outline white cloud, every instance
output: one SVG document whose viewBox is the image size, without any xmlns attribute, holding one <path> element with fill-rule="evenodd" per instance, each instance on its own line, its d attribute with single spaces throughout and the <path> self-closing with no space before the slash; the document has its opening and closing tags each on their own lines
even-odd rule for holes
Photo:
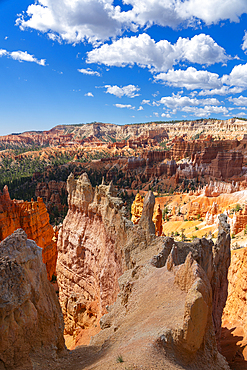
<svg viewBox="0 0 247 370">
<path fill-rule="evenodd" d="M 222 78 L 222 82 L 228 85 L 233 86 L 242 87 L 246 89 L 247 87 L 247 64 L 241 65 L 243 64 L 241 64 L 234 67 L 229 75 L 224 75 Z"/>
<path fill-rule="evenodd" d="M 163 113 L 162 112 L 161 117 L 171 118 L 171 115 L 168 113 Z"/>
<path fill-rule="evenodd" d="M 218 74 L 205 71 L 198 71 L 196 68 L 190 67 L 185 70 L 180 70 L 182 69 L 176 70 L 172 69 L 165 73 L 165 72 L 159 74 L 154 76 L 155 80 L 160 80 L 169 86 L 180 87 L 184 87 L 188 90 L 201 89 L 209 88 L 207 89 L 213 89 L 221 87 L 222 85 L 221 79 L 220 79 Z"/>
<path fill-rule="evenodd" d="M 157 117 L 159 117 L 159 113 L 157 112 L 153 112 L 153 115 Z"/>
<path fill-rule="evenodd" d="M 241 95 L 242 96 L 240 96 L 237 98 L 235 98 L 229 97 L 228 100 L 235 105 L 240 106 L 244 106 L 246 105 L 247 107 L 247 97 L 245 97 Z M 242 107 L 239 109 L 243 109 Z"/>
<path fill-rule="evenodd" d="M 120 104 L 113 104 L 118 108 L 122 108 L 135 109 L 135 107 L 131 106 L 133 105 L 127 104 L 128 105 Z"/>
<path fill-rule="evenodd" d="M 120 98 L 123 96 L 126 96 L 130 98 L 133 98 L 140 95 L 140 94 L 135 93 L 141 89 L 137 86 L 133 85 L 129 85 L 121 87 L 120 87 L 116 85 L 113 86 L 109 85 L 105 85 L 106 89 L 107 89 L 106 93 L 112 94 Z"/>
<path fill-rule="evenodd" d="M 172 109 L 176 109 L 180 108 L 187 107 L 202 105 L 219 105 L 220 103 L 216 98 L 200 99 L 195 98 L 191 98 L 187 96 L 182 96 L 179 94 L 174 94 L 173 92 L 172 96 L 170 96 L 162 97 L 160 101 L 161 104 L 164 104 L 164 106 Z"/>
<path fill-rule="evenodd" d="M 188 107 L 183 107 L 181 110 L 184 112 L 192 114 L 199 117 L 203 117 L 208 116 L 212 114 L 222 114 L 226 115 L 228 112 L 227 108 L 222 106 L 204 106 L 203 108 L 199 107 L 190 107 L 186 106 Z"/>
<path fill-rule="evenodd" d="M 146 104 L 150 105 L 150 100 L 143 99 L 141 103 L 142 104 Z"/>
<path fill-rule="evenodd" d="M 145 109 L 141 106 L 138 106 L 140 107 L 136 110 L 140 111 Z"/>
<path fill-rule="evenodd" d="M 94 97 L 94 95 L 90 92 L 87 93 L 83 95 L 90 97 Z"/>
<path fill-rule="evenodd" d="M 0 49 L 0 57 L 5 56 L 3 55 L 8 55 L 8 52 L 6 50 L 2 49 Z"/>
<path fill-rule="evenodd" d="M 86 40 L 93 42 L 101 41 L 121 34 L 124 29 L 136 31 L 143 27 L 148 27 L 154 24 L 175 28 L 179 25 L 187 27 L 200 24 L 200 20 L 204 22 L 208 25 L 224 20 L 228 19 L 232 22 L 238 22 L 241 15 L 247 12 L 247 5 L 246 0 L 168 0 L 126 0 L 122 2 L 133 7 L 127 11 L 122 11 L 120 5 L 114 6 L 114 0 L 46 0 L 38 0 L 33 4 L 29 5 L 26 12 L 18 16 L 16 22 L 22 29 L 31 28 L 48 33 L 50 37 L 65 40 L 66 42 L 75 43 Z"/>
<path fill-rule="evenodd" d="M 176 43 L 172 44 L 166 40 L 162 40 L 156 43 L 148 34 L 144 33 L 138 36 L 126 37 L 120 39 L 109 44 L 105 44 L 87 53 L 87 63 L 97 63 L 104 64 L 108 66 L 115 66 L 122 67 L 136 64 L 141 67 L 146 67 L 153 71 L 166 71 L 182 61 L 208 65 L 221 62 L 226 62 L 229 58 L 226 54 L 224 49 L 217 44 L 209 35 L 201 34 L 195 36 L 191 39 L 179 37 Z"/>
<path fill-rule="evenodd" d="M 15 60 L 17 60 L 21 62 L 23 61 L 34 62 L 38 64 L 39 65 L 45 66 L 46 60 L 44 59 L 39 60 L 32 55 L 27 53 L 27 51 L 23 52 L 24 51 L 19 51 L 9 52 L 3 49 L 0 49 L 0 57 L 5 56 L 7 56 Z"/>
<path fill-rule="evenodd" d="M 135 22 L 143 26 L 146 25 L 158 24 L 164 26 L 177 27 L 180 23 L 185 23 L 185 26 L 192 25 L 198 20 L 202 20 L 208 25 L 219 22 L 220 20 L 227 19 L 234 22 L 238 22 L 240 15 L 247 12 L 247 5 L 245 0 L 236 0 L 232 1 L 222 0 L 176 0 L 178 1 L 170 0 L 125 0 L 125 3 L 130 4 L 134 7 L 129 13 L 129 18 L 135 20 Z"/>
<path fill-rule="evenodd" d="M 245 30 L 245 34 L 243 38 L 242 50 L 246 51 L 244 52 L 247 53 L 246 48 L 247 50 L 247 33 Z"/>
<path fill-rule="evenodd" d="M 244 112 L 238 112 L 237 111 L 236 116 L 245 116 L 247 114 Z"/>
<path fill-rule="evenodd" d="M 242 65 L 240 64 L 233 68 L 229 75 L 224 75 L 220 78 L 218 74 L 200 70 L 199 71 L 193 67 L 189 67 L 185 70 L 176 70 L 172 69 L 165 72 L 160 73 L 154 77 L 155 80 L 164 82 L 168 86 L 180 87 L 184 87 L 188 90 L 199 89 L 206 89 L 199 93 L 200 96 L 211 95 L 223 95 L 240 93 L 246 89 L 247 89 L 247 64 Z"/>
<path fill-rule="evenodd" d="M 200 92 L 199 94 L 200 96 L 213 95 L 224 95 L 240 93 L 245 89 L 243 88 L 237 87 L 233 87 L 231 88 L 225 85 L 220 88 L 209 90 L 205 90 Z"/>
<path fill-rule="evenodd" d="M 100 73 L 96 71 L 91 70 L 90 68 L 85 69 L 81 68 L 83 69 L 78 69 L 78 73 L 79 72 L 83 74 L 89 75 L 93 75 L 100 76 Z"/>
<path fill-rule="evenodd" d="M 85 40 L 94 43 L 100 40 L 105 40 L 110 37 L 115 36 L 121 33 L 122 24 L 116 19 L 115 15 L 118 9 L 112 5 L 112 0 L 62 0 L 38 0 L 33 4 L 29 5 L 25 14 L 19 15 L 16 23 L 21 29 L 30 28 L 38 30 L 47 33 L 52 40 L 63 40 L 70 43 L 77 43 Z"/>
</svg>

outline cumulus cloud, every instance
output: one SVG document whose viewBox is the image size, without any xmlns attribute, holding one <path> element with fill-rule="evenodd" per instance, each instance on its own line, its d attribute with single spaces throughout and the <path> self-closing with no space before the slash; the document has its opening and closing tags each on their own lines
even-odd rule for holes
<svg viewBox="0 0 247 370">
<path fill-rule="evenodd" d="M 92 43 L 108 39 L 121 33 L 122 24 L 116 19 L 115 14 L 119 9 L 112 5 L 113 1 L 109 0 L 60 0 L 39 0 L 28 6 L 26 13 L 19 15 L 15 23 L 22 29 L 30 28 L 47 33 L 52 40 L 62 41 L 61 40 L 71 43 L 77 43 L 86 40 Z"/>
<path fill-rule="evenodd" d="M 94 95 L 90 92 L 86 93 L 83 95 L 90 97 L 94 97 Z"/>
<path fill-rule="evenodd" d="M 131 106 L 133 105 L 127 104 L 128 105 L 120 104 L 114 104 L 114 106 L 116 106 L 118 108 L 122 108 L 135 109 L 135 107 Z"/>
<path fill-rule="evenodd" d="M 120 87 L 116 85 L 113 86 L 109 85 L 105 85 L 106 89 L 106 93 L 112 94 L 120 98 L 123 96 L 126 96 L 130 98 L 133 98 L 140 95 L 141 94 L 135 93 L 141 89 L 137 86 L 133 85 L 129 85 L 121 87 Z"/>
<path fill-rule="evenodd" d="M 105 44 L 87 53 L 87 63 L 98 63 L 110 66 L 116 66 L 120 67 L 136 65 L 149 68 L 152 72 L 166 71 L 182 61 L 194 63 L 210 65 L 215 63 L 226 62 L 229 58 L 226 54 L 224 49 L 215 42 L 209 35 L 201 34 L 194 36 L 192 39 L 179 37 L 176 43 L 172 44 L 166 40 L 162 40 L 156 43 L 148 34 L 144 33 L 138 36 L 124 37 L 112 42 L 112 44 Z"/>
<path fill-rule="evenodd" d="M 237 98 L 231 98 L 233 97 L 228 98 L 229 101 L 235 105 L 239 106 L 244 106 L 246 105 L 247 107 L 247 97 L 245 97 L 241 95 L 242 96 L 240 96 Z M 242 107 L 240 108 L 243 109 Z"/>
<path fill-rule="evenodd" d="M 91 70 L 90 68 L 85 69 L 81 68 L 83 69 L 78 69 L 78 73 L 79 72 L 83 74 L 89 75 L 93 75 L 100 76 L 100 73 L 96 71 Z"/>
<path fill-rule="evenodd" d="M 165 72 L 159 74 L 154 76 L 155 80 L 161 81 L 165 83 L 165 84 L 169 86 L 180 87 L 184 87 L 188 90 L 201 89 L 209 88 L 207 89 L 214 89 L 218 88 L 222 86 L 222 82 L 218 74 L 205 71 L 198 71 L 196 68 L 190 67 L 185 70 L 180 70 L 182 69 L 176 70 L 172 69 L 165 73 Z"/>
<path fill-rule="evenodd" d="M 150 105 L 150 100 L 143 99 L 141 103 L 142 104 L 146 104 Z"/>
<path fill-rule="evenodd" d="M 168 113 L 163 113 L 162 112 L 161 117 L 171 118 L 171 115 Z"/>
<path fill-rule="evenodd" d="M 182 96 L 179 94 L 174 94 L 173 92 L 172 96 L 170 96 L 162 97 L 160 101 L 161 104 L 168 108 L 175 109 L 186 107 L 196 106 L 201 105 L 219 105 L 220 103 L 216 98 L 200 99 L 195 98 L 191 98 L 187 96 Z"/>
<path fill-rule="evenodd" d="M 144 27 L 148 27 L 154 24 L 176 28 L 179 24 L 186 27 L 193 26 L 201 21 L 209 25 L 227 19 L 233 22 L 238 22 L 241 15 L 247 12 L 247 5 L 246 0 L 236 0 L 232 1 L 220 0 L 165 0 L 126 0 L 122 2 L 131 6 L 131 9 L 127 11 L 122 11 L 120 5 L 114 6 L 114 0 L 59 0 L 37 0 L 27 8 L 26 12 L 18 16 L 16 22 L 22 29 L 29 28 L 48 33 L 49 37 L 58 40 L 65 40 L 66 42 L 75 43 L 87 40 L 93 43 L 107 39 L 121 34 L 125 29 L 129 30 L 136 31 Z"/>
<path fill-rule="evenodd" d="M 140 107 L 136 110 L 140 111 L 145 109 L 141 106 L 138 106 Z"/>
<path fill-rule="evenodd" d="M 225 85 L 220 88 L 209 90 L 205 90 L 200 92 L 199 94 L 200 96 L 213 95 L 224 95 L 240 93 L 244 90 L 244 88 L 238 87 L 234 87 L 230 88 L 229 86 L 225 86 Z"/>
<path fill-rule="evenodd" d="M 164 83 L 169 86 L 186 88 L 187 90 L 202 89 L 199 93 L 200 96 L 211 95 L 223 95 L 240 93 L 246 89 L 247 89 L 247 64 L 240 64 L 233 68 L 229 75 L 224 75 L 221 77 L 216 73 L 212 73 L 208 71 L 202 70 L 198 70 L 193 67 L 189 67 L 185 70 L 178 69 L 178 70 L 171 69 L 166 72 L 159 73 L 154 77 L 155 81 Z"/>
<path fill-rule="evenodd" d="M 2 49 L 0 49 L 0 57 L 5 56 L 3 55 L 8 55 L 8 52 L 6 50 Z"/>
<path fill-rule="evenodd" d="M 229 75 L 224 75 L 222 78 L 222 82 L 225 84 L 232 86 L 242 87 L 246 89 L 247 87 L 247 64 L 241 65 L 243 64 L 241 64 L 234 67 Z"/>
<path fill-rule="evenodd" d="M 226 115 L 228 113 L 228 109 L 226 107 L 220 106 L 213 106 L 195 107 L 190 107 L 186 106 L 188 107 L 183 107 L 181 110 L 184 112 L 192 114 L 199 117 L 203 117 L 208 116 L 212 114 L 222 114 Z"/>
<path fill-rule="evenodd" d="M 44 66 L 46 65 L 46 60 L 44 59 L 39 60 L 32 55 L 27 53 L 27 51 L 23 52 L 24 51 L 19 51 L 9 52 L 3 49 L 0 49 L 0 57 L 5 56 L 7 56 L 15 60 L 18 60 L 19 62 L 26 61 L 30 62 L 34 62 L 39 65 Z"/>
<path fill-rule="evenodd" d="M 244 52 L 247 53 L 246 48 L 247 50 L 247 33 L 245 30 L 245 34 L 243 38 L 242 50 L 246 51 Z"/>
</svg>

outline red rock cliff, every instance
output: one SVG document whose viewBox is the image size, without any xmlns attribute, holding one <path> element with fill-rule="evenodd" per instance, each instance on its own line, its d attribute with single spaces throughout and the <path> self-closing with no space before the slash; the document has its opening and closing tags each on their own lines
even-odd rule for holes
<svg viewBox="0 0 247 370">
<path fill-rule="evenodd" d="M 49 280 L 51 280 L 53 274 L 55 274 L 56 268 L 57 249 L 56 244 L 52 239 L 54 235 L 53 229 L 49 222 L 49 216 L 42 198 L 38 198 L 38 200 L 29 202 L 25 201 L 11 200 L 7 186 L 5 186 L 2 194 L 0 191 L 0 242 L 19 228 L 21 228 L 27 233 L 28 238 L 34 240 L 42 250 L 43 261 L 46 265 Z"/>
</svg>

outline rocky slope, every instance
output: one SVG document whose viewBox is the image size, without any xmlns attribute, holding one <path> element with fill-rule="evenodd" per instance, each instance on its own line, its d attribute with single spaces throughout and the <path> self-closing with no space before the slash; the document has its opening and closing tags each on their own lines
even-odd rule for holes
<svg viewBox="0 0 247 370">
<path fill-rule="evenodd" d="M 27 239 L 27 235 L 23 230 L 19 229 L 0 243 L 0 283 L 1 287 L 0 294 L 0 368 L 8 370 L 21 370 L 46 369 L 50 368 L 50 361 L 55 361 L 59 353 L 65 349 L 63 334 L 63 322 L 62 315 L 58 300 L 55 291 L 47 278 L 45 266 L 42 262 L 42 250 L 38 247 L 34 241 Z"/>
<path fill-rule="evenodd" d="M 175 242 L 173 238 L 155 237 L 155 226 L 152 220 L 155 201 L 152 192 L 148 192 L 144 200 L 142 214 L 139 222 L 136 226 L 125 218 L 125 212 L 120 199 L 116 198 L 112 184 L 107 186 L 103 184 L 93 189 L 85 173 L 77 180 L 71 175 L 67 182 L 69 210 L 59 234 L 58 247 L 58 275 L 59 295 L 65 319 L 65 330 L 77 337 L 77 343 L 83 343 L 83 328 L 95 328 L 100 319 L 101 332 L 94 337 L 91 348 L 98 348 L 92 364 L 87 363 L 87 369 L 116 369 L 116 357 L 121 354 L 129 367 L 147 369 L 155 368 L 160 369 L 192 369 L 201 368 L 228 369 L 227 364 L 217 350 L 216 341 L 220 336 L 221 318 L 227 295 L 227 273 L 230 262 L 230 245 L 229 226 L 224 215 L 220 216 L 218 238 L 216 243 L 206 239 L 197 239 L 192 243 Z"/>
<path fill-rule="evenodd" d="M 14 200 L 10 198 L 7 186 L 5 186 L 2 193 L 0 191 L 0 242 L 19 228 L 21 228 L 25 231 L 29 239 L 33 239 L 42 250 L 43 261 L 46 265 L 49 280 L 51 281 L 52 275 L 56 273 L 56 266 L 57 250 L 56 243 L 53 239 L 54 235 L 53 229 L 49 222 L 49 216 L 42 198 L 40 198 L 36 201 L 27 202 Z"/>
</svg>

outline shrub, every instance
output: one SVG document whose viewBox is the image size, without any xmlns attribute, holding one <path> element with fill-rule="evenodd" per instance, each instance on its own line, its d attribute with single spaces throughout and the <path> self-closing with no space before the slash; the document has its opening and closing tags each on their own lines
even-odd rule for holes
<svg viewBox="0 0 247 370">
<path fill-rule="evenodd" d="M 121 363 L 124 362 L 122 355 L 118 355 L 118 356 L 116 360 L 117 363 Z"/>
</svg>

